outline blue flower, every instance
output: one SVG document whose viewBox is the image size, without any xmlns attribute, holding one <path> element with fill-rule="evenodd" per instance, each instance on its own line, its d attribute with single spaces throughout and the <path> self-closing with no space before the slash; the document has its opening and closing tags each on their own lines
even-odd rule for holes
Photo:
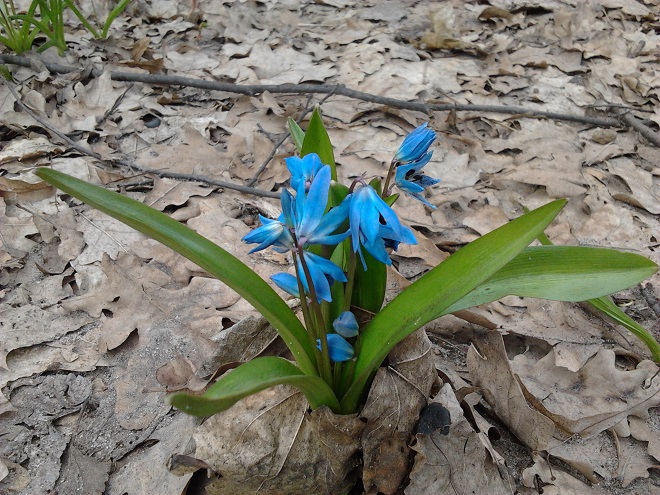
<svg viewBox="0 0 660 495">
<path fill-rule="evenodd" d="M 287 190 L 283 191 L 281 199 L 283 211 L 281 219 L 295 234 L 297 242 L 300 247 L 315 244 L 335 245 L 341 242 L 349 235 L 348 231 L 336 234 L 332 234 L 346 221 L 350 200 L 345 200 L 339 205 L 325 213 L 331 179 L 330 167 L 326 165 L 316 175 L 307 193 L 303 182 L 299 182 L 296 198 Z"/>
<path fill-rule="evenodd" d="M 339 267 L 325 258 L 304 250 L 307 246 L 316 244 L 335 245 L 341 242 L 350 235 L 349 231 L 337 232 L 347 219 L 350 201 L 350 197 L 326 213 L 331 176 L 330 166 L 324 165 L 316 174 L 308 188 L 303 180 L 298 182 L 297 193 L 295 197 L 286 189 L 282 191 L 281 202 L 283 211 L 278 220 L 271 220 L 260 216 L 262 225 L 243 238 L 244 242 L 260 244 L 250 252 L 258 251 L 270 246 L 281 252 L 292 249 L 299 254 L 297 261 L 297 273 L 301 276 L 305 292 L 310 293 L 300 257 L 300 251 L 309 270 L 313 285 L 319 300 L 331 301 L 330 286 L 335 280 L 346 281 L 345 275 Z M 272 277 L 273 281 L 285 291 L 299 297 L 297 280 L 293 275 L 282 273 Z"/>
<path fill-rule="evenodd" d="M 419 173 L 421 169 L 426 163 L 425 162 L 420 165 L 416 163 L 412 163 L 408 165 L 400 165 L 396 167 L 395 185 L 405 193 L 410 196 L 420 201 L 431 208 L 435 209 L 436 207 L 426 200 L 421 194 L 425 188 L 439 183 L 442 180 Z M 429 153 L 429 158 L 432 153 Z"/>
<path fill-rule="evenodd" d="M 269 219 L 259 214 L 262 226 L 244 236 L 242 240 L 247 243 L 259 243 L 258 246 L 249 251 L 249 254 L 265 249 L 266 247 L 273 246 L 276 251 L 285 252 L 293 247 L 293 239 L 287 227 L 281 221 Z"/>
<path fill-rule="evenodd" d="M 331 301 L 331 294 L 330 287 L 334 281 L 346 282 L 347 278 L 343 271 L 334 263 L 318 255 L 307 251 L 303 251 L 304 261 L 308 268 L 318 300 Z M 271 276 L 271 280 L 283 290 L 295 297 L 300 297 L 299 291 L 298 280 L 295 276 L 287 273 L 279 273 Z M 311 292 L 305 276 L 301 261 L 297 259 L 297 273 L 301 276 L 303 288 L 308 295 Z"/>
<path fill-rule="evenodd" d="M 292 188 L 297 191 L 301 182 L 304 184 L 305 190 L 308 190 L 314 178 L 324 165 L 321 161 L 319 156 L 314 153 L 310 153 L 301 158 L 297 157 L 290 157 L 285 159 L 286 164 L 291 174 L 291 178 L 290 183 Z"/>
<path fill-rule="evenodd" d="M 332 362 L 343 362 L 351 359 L 354 355 L 354 349 L 343 337 L 337 334 L 330 334 L 326 335 L 328 347 L 329 357 Z M 316 339 L 317 347 L 320 351 L 322 349 L 320 339 Z"/>
<path fill-rule="evenodd" d="M 359 252 L 363 265 L 366 270 L 366 264 L 360 246 L 364 247 L 374 258 L 385 264 L 390 265 L 391 261 L 386 250 L 387 245 L 396 247 L 401 242 L 412 244 L 417 243 L 413 233 L 409 228 L 402 225 L 394 211 L 383 201 L 373 187 L 368 185 L 360 188 L 351 195 L 349 210 L 350 231 L 352 238 L 352 247 L 355 252 Z"/>
<path fill-rule="evenodd" d="M 394 161 L 403 164 L 414 162 L 423 162 L 422 166 L 430 160 L 432 153 L 427 150 L 436 138 L 436 133 L 432 130 L 427 128 L 428 124 L 425 123 L 414 130 L 406 137 L 394 156 Z"/>
<path fill-rule="evenodd" d="M 358 336 L 359 327 L 356 319 L 353 313 L 349 311 L 345 311 L 338 316 L 333 323 L 333 328 L 336 333 L 346 338 L 350 338 Z"/>
<path fill-rule="evenodd" d="M 396 167 L 395 184 L 405 193 L 424 203 L 424 204 L 432 208 L 436 208 L 421 195 L 425 188 L 431 186 L 440 182 L 440 180 L 421 173 L 421 169 L 429 162 L 432 156 L 433 152 L 428 150 L 430 146 L 436 138 L 435 132 L 427 127 L 426 123 L 417 128 L 407 136 L 395 155 L 393 160 Z"/>
</svg>

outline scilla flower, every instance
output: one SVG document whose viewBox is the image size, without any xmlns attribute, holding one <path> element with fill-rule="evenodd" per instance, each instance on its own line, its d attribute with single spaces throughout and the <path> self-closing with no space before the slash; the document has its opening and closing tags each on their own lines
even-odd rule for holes
<svg viewBox="0 0 660 495">
<path fill-rule="evenodd" d="M 334 320 L 333 324 L 333 328 L 336 333 L 346 338 L 350 338 L 358 336 L 359 326 L 355 317 L 353 313 L 349 311 L 345 311 L 339 315 L 339 317 Z"/>
<path fill-rule="evenodd" d="M 435 132 L 427 127 L 426 123 L 417 128 L 407 136 L 395 155 L 393 161 L 396 168 L 395 177 L 395 185 L 400 188 L 403 192 L 422 202 L 432 208 L 436 208 L 421 195 L 425 188 L 437 184 L 440 180 L 421 173 L 421 169 L 429 162 L 432 156 L 433 152 L 428 150 L 430 146 L 436 138 Z"/>
<path fill-rule="evenodd" d="M 329 357 L 332 362 L 343 362 L 352 359 L 355 351 L 352 346 L 341 336 L 337 334 L 329 334 L 326 336 L 327 340 Z M 320 339 L 316 339 L 317 347 L 321 351 L 321 344 Z"/>
<path fill-rule="evenodd" d="M 428 128 L 428 124 L 425 123 L 414 130 L 406 137 L 394 156 L 394 161 L 400 164 L 408 164 L 413 162 L 420 163 L 424 166 L 430 159 L 432 152 L 428 152 L 429 148 L 436 138 L 435 132 Z"/>
<path fill-rule="evenodd" d="M 316 153 L 310 153 L 301 158 L 293 156 L 285 159 L 286 164 L 291 174 L 290 184 L 293 189 L 297 191 L 298 187 L 301 182 L 305 185 L 305 190 L 309 190 L 312 182 L 317 173 L 321 170 L 324 165 Z"/>
<path fill-rule="evenodd" d="M 417 243 L 413 233 L 410 229 L 402 225 L 394 211 L 390 208 L 370 185 L 366 185 L 357 189 L 351 196 L 349 211 L 350 232 L 352 237 L 352 247 L 354 251 L 359 253 L 366 270 L 366 264 L 360 247 L 364 248 L 377 260 L 388 265 L 392 263 L 386 250 L 387 246 L 398 246 L 399 241 L 413 245 Z"/>
<path fill-rule="evenodd" d="M 310 288 L 304 273 L 301 256 L 308 268 L 313 285 L 319 300 L 331 301 L 330 286 L 334 280 L 347 281 L 342 270 L 329 260 L 304 250 L 306 246 L 317 244 L 336 245 L 349 236 L 349 232 L 334 233 L 346 221 L 350 199 L 325 213 L 330 183 L 330 167 L 325 165 L 316 174 L 310 185 L 308 193 L 305 181 L 299 180 L 296 198 L 286 189 L 282 191 L 281 200 L 283 212 L 277 221 L 260 217 L 263 225 L 244 237 L 243 242 L 260 244 L 250 252 L 258 251 L 270 246 L 279 251 L 293 250 L 297 255 L 297 270 L 306 293 L 311 293 Z M 291 274 L 278 274 L 272 277 L 273 281 L 284 290 L 296 296 L 299 292 L 297 279 Z"/>
</svg>

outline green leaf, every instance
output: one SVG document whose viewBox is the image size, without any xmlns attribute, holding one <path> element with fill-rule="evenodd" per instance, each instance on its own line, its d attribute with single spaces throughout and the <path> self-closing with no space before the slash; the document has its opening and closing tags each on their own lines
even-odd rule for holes
<svg viewBox="0 0 660 495">
<path fill-rule="evenodd" d="M 356 411 L 365 388 L 378 367 L 396 344 L 462 298 L 475 288 L 495 274 L 539 235 L 565 205 L 566 200 L 558 200 L 528 213 L 474 241 L 455 253 L 403 291 L 379 312 L 361 334 L 361 350 L 355 364 L 355 373 L 351 386 L 341 401 L 342 411 L 346 413 Z"/>
<path fill-rule="evenodd" d="M 172 394 L 169 398 L 170 404 L 183 412 L 196 416 L 208 416 L 226 410 L 243 398 L 276 385 L 287 384 L 296 387 L 304 393 L 313 409 L 327 404 L 333 411 L 339 411 L 339 403 L 333 391 L 320 377 L 307 375 L 292 363 L 282 358 L 270 356 L 257 358 L 243 364 L 223 376 L 202 395 L 198 396 L 181 393 Z"/>
<path fill-rule="evenodd" d="M 493 276 L 441 313 L 445 314 L 497 300 L 508 295 L 574 302 L 595 298 L 622 290 L 638 283 L 653 274 L 659 268 L 653 262 L 639 255 L 617 251 L 612 249 L 564 246 L 538 246 L 526 248 Z"/>
<path fill-rule="evenodd" d="M 305 133 L 298 124 L 293 118 L 289 117 L 287 120 L 288 127 L 293 141 L 299 153 L 302 151 L 303 144 L 305 136 Z"/>
<path fill-rule="evenodd" d="M 7 80 L 8 81 L 13 82 L 13 77 L 10 71 L 6 65 L 2 64 L 0 64 L 0 76 Z M 0 38 L 0 43 L 2 43 L 2 41 Z"/>
<path fill-rule="evenodd" d="M 322 116 L 317 106 L 314 110 L 306 131 L 300 155 L 302 157 L 310 153 L 316 153 L 324 164 L 330 165 L 331 169 L 331 176 L 332 180 L 337 181 L 337 175 L 333 149 L 329 136 L 322 120 Z"/>
<path fill-rule="evenodd" d="M 660 344 L 649 331 L 640 325 L 626 314 L 607 296 L 603 296 L 596 298 L 592 298 L 587 301 L 588 304 L 600 311 L 617 323 L 625 327 L 641 340 L 648 348 L 651 352 L 656 363 L 660 363 Z M 545 233 L 541 233 L 538 237 L 539 242 L 544 246 L 552 246 L 552 242 Z"/>
<path fill-rule="evenodd" d="M 640 325 L 626 314 L 608 297 L 599 297 L 601 298 L 591 299 L 587 302 L 617 323 L 625 327 L 641 340 L 649 349 L 652 353 L 653 359 L 656 363 L 660 363 L 660 344 L 649 331 Z"/>
<path fill-rule="evenodd" d="M 369 253 L 365 251 L 363 254 L 367 267 L 365 272 L 361 260 L 357 260 L 355 272 L 355 278 L 351 302 L 351 305 L 366 310 L 371 313 L 376 313 L 381 309 L 385 295 L 387 284 L 387 266 L 377 260 Z"/>
<path fill-rule="evenodd" d="M 41 178 L 62 190 L 167 246 L 198 265 L 233 289 L 255 307 L 275 328 L 293 354 L 300 368 L 305 374 L 316 375 L 314 352 L 305 329 L 292 311 L 274 290 L 250 268 L 226 251 L 181 223 L 142 203 L 51 169 L 41 168 L 35 172 Z"/>
</svg>

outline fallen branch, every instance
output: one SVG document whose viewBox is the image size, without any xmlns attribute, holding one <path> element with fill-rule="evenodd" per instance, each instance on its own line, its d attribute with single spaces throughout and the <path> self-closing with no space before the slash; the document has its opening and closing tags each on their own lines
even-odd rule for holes
<svg viewBox="0 0 660 495">
<path fill-rule="evenodd" d="M 646 139 L 651 143 L 657 147 L 660 147 L 660 135 L 647 126 L 640 120 L 630 113 L 625 113 L 620 116 L 622 121 L 630 127 L 637 131 Z"/>
<path fill-rule="evenodd" d="M 342 85 L 298 84 L 287 84 L 271 85 L 265 84 L 245 85 L 177 76 L 114 71 L 110 71 L 111 80 L 126 82 L 137 82 L 165 86 L 182 86 L 254 96 L 267 92 L 273 93 L 304 94 L 331 94 L 396 108 L 418 111 L 428 114 L 437 111 L 462 111 L 508 114 L 531 118 L 542 118 L 563 121 L 568 121 L 603 127 L 622 127 L 622 121 L 617 118 L 600 118 L 544 111 L 532 108 L 515 106 L 442 103 L 438 104 L 403 100 L 380 96 L 348 88 Z M 44 62 L 25 57 L 0 54 L 0 62 L 27 67 L 44 67 L 53 73 L 68 73 L 80 71 L 81 68 Z M 90 74 L 96 78 L 104 72 L 99 69 L 93 69 Z"/>
</svg>

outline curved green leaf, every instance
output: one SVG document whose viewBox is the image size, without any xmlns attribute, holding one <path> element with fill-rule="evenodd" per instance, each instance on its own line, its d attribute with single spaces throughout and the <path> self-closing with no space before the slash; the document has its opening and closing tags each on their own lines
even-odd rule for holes
<svg viewBox="0 0 660 495">
<path fill-rule="evenodd" d="M 526 248 L 490 278 L 437 316 L 476 306 L 497 300 L 508 295 L 574 302 L 588 300 L 619 291 L 636 284 L 653 274 L 658 268 L 656 264 L 644 257 L 611 249 L 567 246 L 538 246 Z"/>
<path fill-rule="evenodd" d="M 313 375 L 317 374 L 313 349 L 305 329 L 292 311 L 277 293 L 251 269 L 232 255 L 209 240 L 168 216 L 140 202 L 51 169 L 41 168 L 35 172 L 41 178 L 62 190 L 169 247 L 205 270 L 229 286 L 250 303 L 272 324 L 293 354 L 301 370 L 306 374 Z"/>
<path fill-rule="evenodd" d="M 566 200 L 558 200 L 530 212 L 487 234 L 464 247 L 412 284 L 381 310 L 364 330 L 361 336 L 361 351 L 356 361 L 354 378 L 350 388 L 341 400 L 342 411 L 348 413 L 356 410 L 364 390 L 373 374 L 396 344 L 408 335 L 434 318 L 492 276 L 504 266 L 539 235 L 565 205 Z"/>
<path fill-rule="evenodd" d="M 298 124 L 292 117 L 287 118 L 287 123 L 291 137 L 299 153 L 301 152 L 305 136 L 305 133 Z"/>
<path fill-rule="evenodd" d="M 302 157 L 310 153 L 316 153 L 324 164 L 330 165 L 331 169 L 331 177 L 333 181 L 337 181 L 337 175 L 333 149 L 329 136 L 322 120 L 322 116 L 317 106 L 314 110 L 308 126 L 306 130 L 304 139 L 300 155 Z"/>
<path fill-rule="evenodd" d="M 198 396 L 181 393 L 172 394 L 169 398 L 170 404 L 185 413 L 197 416 L 208 416 L 228 409 L 241 399 L 265 389 L 281 384 L 286 384 L 296 387 L 304 393 L 313 409 L 326 405 L 330 407 L 335 412 L 339 410 L 339 403 L 333 391 L 320 377 L 307 375 L 292 363 L 282 358 L 273 356 L 254 359 L 241 365 L 222 377 L 215 383 L 202 395 Z"/>
<path fill-rule="evenodd" d="M 652 352 L 653 359 L 656 363 L 660 363 L 660 344 L 649 331 L 640 325 L 625 313 L 608 297 L 599 297 L 601 298 L 591 299 L 587 302 L 617 323 L 625 327 L 641 340 L 648 348 Z"/>
</svg>

